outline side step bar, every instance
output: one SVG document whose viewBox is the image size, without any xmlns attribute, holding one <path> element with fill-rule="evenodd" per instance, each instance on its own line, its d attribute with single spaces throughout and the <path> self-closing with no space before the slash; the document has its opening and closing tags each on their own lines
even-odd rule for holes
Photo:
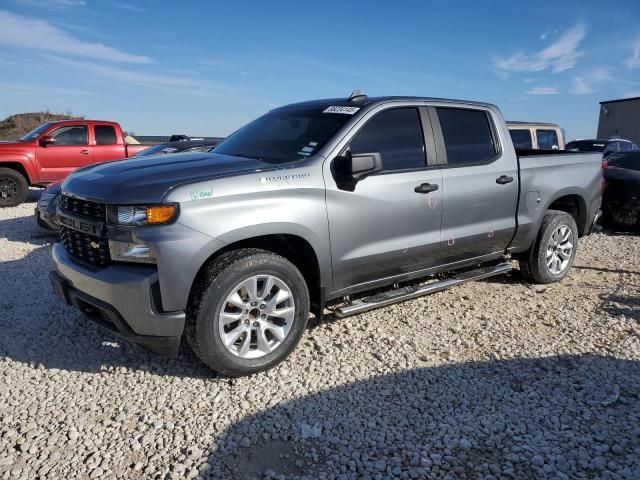
<svg viewBox="0 0 640 480">
<path fill-rule="evenodd" d="M 417 298 L 422 296 L 444 290 L 464 283 L 469 281 L 473 281 L 507 273 L 514 267 L 509 263 L 503 263 L 493 266 L 485 267 L 473 270 L 462 272 L 449 278 L 423 285 L 409 286 L 387 291 L 360 299 L 356 300 L 349 304 L 337 307 L 333 310 L 333 314 L 338 318 L 342 318 L 358 314 L 395 303 Z"/>
</svg>

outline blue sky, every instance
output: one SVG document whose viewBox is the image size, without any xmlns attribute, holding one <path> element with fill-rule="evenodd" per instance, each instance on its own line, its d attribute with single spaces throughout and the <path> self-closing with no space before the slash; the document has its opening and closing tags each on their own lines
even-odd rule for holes
<svg viewBox="0 0 640 480">
<path fill-rule="evenodd" d="M 487 101 L 497 104 L 508 119 L 559 122 L 566 130 L 568 139 L 595 136 L 600 101 L 640 95 L 640 1 L 625 1 L 437 2 L 418 1 L 366 2 L 221 1 L 217 2 L 130 0 L 0 0 L 0 116 L 46 108 L 61 113 L 69 111 L 89 117 L 120 121 L 126 129 L 142 134 L 226 135 L 270 108 L 295 101 L 347 95 L 356 88 L 370 95 L 421 95 Z"/>
</svg>

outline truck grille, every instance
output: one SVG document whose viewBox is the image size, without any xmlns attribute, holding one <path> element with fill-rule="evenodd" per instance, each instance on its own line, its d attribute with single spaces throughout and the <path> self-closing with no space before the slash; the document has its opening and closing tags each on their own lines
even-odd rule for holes
<svg viewBox="0 0 640 480">
<path fill-rule="evenodd" d="M 84 262 L 101 267 L 108 266 L 111 262 L 109 251 L 108 242 L 106 238 L 100 238 L 89 235 L 61 226 L 60 229 L 60 238 L 63 245 L 70 255 Z"/>
<path fill-rule="evenodd" d="M 99 267 L 105 267 L 112 263 L 109 251 L 108 241 L 106 237 L 93 235 L 73 229 L 61 224 L 59 229 L 61 242 L 64 247 L 71 256 L 79 261 Z M 59 202 L 59 207 L 63 211 L 93 220 L 101 222 L 105 222 L 106 218 L 106 205 L 61 195 Z"/>
<path fill-rule="evenodd" d="M 106 205 L 75 198 L 63 195 L 60 198 L 60 207 L 69 212 L 88 217 L 101 221 L 104 221 L 106 217 Z"/>
</svg>

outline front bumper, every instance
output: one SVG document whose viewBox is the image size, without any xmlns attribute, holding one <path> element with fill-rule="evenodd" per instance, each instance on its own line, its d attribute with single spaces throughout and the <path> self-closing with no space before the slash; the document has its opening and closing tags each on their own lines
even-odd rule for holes
<svg viewBox="0 0 640 480">
<path fill-rule="evenodd" d="M 156 266 L 127 265 L 117 264 L 99 270 L 74 262 L 60 243 L 55 243 L 53 250 L 53 258 L 55 269 L 50 276 L 56 294 L 68 305 L 75 305 L 90 319 L 114 334 L 138 344 L 156 353 L 171 356 L 176 356 L 185 322 L 185 311 L 171 312 L 161 312 L 159 296 L 158 275 Z"/>
<path fill-rule="evenodd" d="M 46 230 L 58 231 L 57 216 L 56 208 L 57 204 L 58 196 L 50 197 L 51 196 L 43 197 L 38 202 L 34 213 L 37 224 L 42 228 Z"/>
</svg>

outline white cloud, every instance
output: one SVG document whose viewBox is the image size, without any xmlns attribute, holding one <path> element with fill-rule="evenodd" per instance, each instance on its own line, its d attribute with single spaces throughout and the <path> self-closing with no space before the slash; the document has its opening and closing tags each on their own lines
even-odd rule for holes
<svg viewBox="0 0 640 480">
<path fill-rule="evenodd" d="M 589 84 L 587 82 L 584 78 L 580 77 L 575 77 L 572 86 L 569 92 L 575 95 L 582 95 L 594 93 L 595 89 Z"/>
<path fill-rule="evenodd" d="M 634 43 L 632 47 L 633 52 L 631 57 L 626 61 L 626 64 L 629 69 L 636 69 L 640 68 L 640 36 L 638 36 Z"/>
<path fill-rule="evenodd" d="M 28 93 L 30 95 L 49 96 L 53 95 L 58 96 L 71 96 L 75 97 L 79 95 L 84 96 L 95 95 L 91 92 L 74 88 L 43 87 L 43 86 L 3 82 L 0 82 L 0 88 L 7 91 Z"/>
<path fill-rule="evenodd" d="M 543 41 L 547 39 L 547 38 L 560 32 L 561 28 L 556 28 L 552 29 L 550 28 L 546 30 L 540 35 L 539 39 Z"/>
<path fill-rule="evenodd" d="M 585 74 L 574 78 L 570 89 L 570 93 L 576 95 L 581 95 L 590 94 L 596 92 L 603 83 L 609 81 L 613 78 L 609 70 L 605 68 L 599 68 Z"/>
<path fill-rule="evenodd" d="M 52 8 L 61 7 L 65 8 L 70 7 L 83 7 L 87 4 L 85 0 L 14 0 L 14 2 L 20 4 L 24 5 L 28 5 L 40 8 Z"/>
<path fill-rule="evenodd" d="M 586 28 L 584 24 L 578 23 L 568 30 L 557 40 L 541 51 L 533 53 L 518 53 L 506 58 L 499 58 L 494 60 L 494 64 L 498 69 L 506 71 L 527 72 L 536 72 L 550 69 L 555 73 L 561 72 L 573 68 L 576 64 L 578 59 L 583 53 L 578 48 L 586 33 Z"/>
<path fill-rule="evenodd" d="M 553 87 L 534 87 L 526 91 L 527 94 L 534 95 L 554 95 L 559 94 L 559 90 L 557 88 Z"/>
<path fill-rule="evenodd" d="M 101 60 L 140 64 L 149 64 L 154 62 L 151 58 L 139 55 L 133 55 L 99 43 L 85 42 L 74 37 L 57 27 L 44 20 L 34 19 L 14 14 L 0 9 L 0 45 L 5 45 L 57 53 L 73 55 Z"/>
<path fill-rule="evenodd" d="M 191 78 L 185 75 L 171 75 L 160 73 L 152 73 L 137 71 L 129 67 L 123 68 L 89 62 L 74 60 L 53 55 L 43 55 L 47 58 L 62 64 L 94 75 L 124 83 L 135 85 L 140 87 L 174 91 L 182 93 L 209 96 L 220 93 L 237 91 L 237 88 L 214 82 Z"/>
<path fill-rule="evenodd" d="M 110 2 L 110 6 L 121 9 L 126 10 L 131 12 L 142 13 L 147 11 L 146 9 L 137 5 L 126 3 Z"/>
<path fill-rule="evenodd" d="M 69 7 L 86 6 L 86 1 L 84 0 L 47 0 L 47 3 L 55 5 Z"/>
</svg>

